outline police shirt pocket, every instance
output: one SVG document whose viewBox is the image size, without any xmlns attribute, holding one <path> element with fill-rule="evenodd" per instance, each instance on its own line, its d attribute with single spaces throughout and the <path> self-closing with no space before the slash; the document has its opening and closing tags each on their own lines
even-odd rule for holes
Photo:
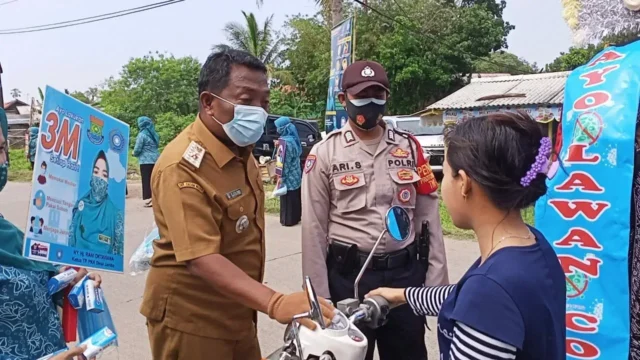
<svg viewBox="0 0 640 360">
<path fill-rule="evenodd" d="M 336 192 L 335 200 L 338 211 L 342 213 L 346 213 L 360 210 L 366 206 L 366 200 L 367 196 L 366 191 L 366 181 L 363 171 L 354 173 L 338 174 L 333 176 L 333 182 Z"/>
<path fill-rule="evenodd" d="M 392 206 L 399 206 L 412 209 L 415 208 L 417 192 L 416 191 L 416 185 L 420 179 L 419 175 L 412 169 L 400 168 L 390 169 L 389 174 L 394 184 L 392 188 L 393 194 Z"/>
</svg>

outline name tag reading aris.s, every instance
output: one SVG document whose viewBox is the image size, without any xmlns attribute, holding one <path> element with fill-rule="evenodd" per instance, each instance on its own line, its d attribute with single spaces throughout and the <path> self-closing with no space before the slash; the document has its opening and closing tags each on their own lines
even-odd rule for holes
<svg viewBox="0 0 640 360">
<path fill-rule="evenodd" d="M 242 195 L 242 193 L 241 189 L 236 189 L 227 193 L 226 192 L 226 197 L 228 200 L 232 200 Z"/>
</svg>

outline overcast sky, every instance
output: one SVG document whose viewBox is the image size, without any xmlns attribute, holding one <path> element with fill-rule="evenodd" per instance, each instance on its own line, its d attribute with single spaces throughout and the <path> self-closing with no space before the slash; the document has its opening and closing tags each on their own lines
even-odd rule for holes
<svg viewBox="0 0 640 360">
<path fill-rule="evenodd" d="M 316 13 L 314 0 L 265 0 L 265 6 L 258 10 L 254 0 L 187 0 L 181 3 L 141 13 L 86 25 L 42 32 L 13 35 L 0 35 L 0 59 L 4 72 L 2 79 L 5 102 L 10 100 L 10 89 L 17 88 L 22 91 L 24 100 L 29 96 L 37 96 L 37 87 L 49 84 L 59 89 L 82 90 L 101 84 L 109 76 L 115 75 L 130 58 L 144 55 L 150 51 L 166 51 L 178 56 L 192 55 L 202 60 L 207 56 L 212 45 L 226 41 L 222 29 L 227 21 L 243 21 L 241 10 L 255 12 L 260 22 L 272 13 L 277 30 L 281 27 L 288 15 Z M 509 50 L 519 56 L 542 65 L 551 61 L 571 45 L 570 32 L 563 20 L 560 0 L 508 0 L 504 17 L 517 27 L 508 38 Z M 0 6 L 0 30 L 60 22 L 144 5 L 161 0 L 19 0 Z"/>
</svg>

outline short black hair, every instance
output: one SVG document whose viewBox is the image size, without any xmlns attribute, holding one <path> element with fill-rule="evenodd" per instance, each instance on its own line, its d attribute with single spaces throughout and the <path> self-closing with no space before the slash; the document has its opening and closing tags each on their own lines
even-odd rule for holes
<svg viewBox="0 0 640 360">
<path fill-rule="evenodd" d="M 34 222 L 35 218 L 35 216 L 31 216 L 30 221 L 32 224 Z"/>
<path fill-rule="evenodd" d="M 458 124 L 445 133 L 445 144 L 447 148 L 447 161 L 454 177 L 458 176 L 458 170 L 464 170 L 468 176 L 480 185 L 497 208 L 507 211 L 523 209 L 531 205 L 547 192 L 546 175 L 539 172 L 529 186 L 523 186 L 520 182 L 530 169 L 536 160 L 543 136 L 542 131 L 537 122 L 524 112 L 505 112 L 475 117 Z"/>
<path fill-rule="evenodd" d="M 44 222 L 43 218 L 40 218 L 39 221 L 42 226 L 44 223 Z"/>
<path fill-rule="evenodd" d="M 198 93 L 200 94 L 205 91 L 209 91 L 218 94 L 228 85 L 232 65 L 241 65 L 249 68 L 267 73 L 267 69 L 264 63 L 254 56 L 247 52 L 228 48 L 223 48 L 210 54 L 201 69 L 198 84 Z"/>
<path fill-rule="evenodd" d="M 41 164 L 41 167 L 47 168 L 47 164 L 44 160 Z"/>
</svg>

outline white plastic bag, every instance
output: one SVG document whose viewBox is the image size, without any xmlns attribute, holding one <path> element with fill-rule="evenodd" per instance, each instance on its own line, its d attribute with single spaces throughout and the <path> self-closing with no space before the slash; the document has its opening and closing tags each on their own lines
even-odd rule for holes
<svg viewBox="0 0 640 360">
<path fill-rule="evenodd" d="M 131 275 L 134 276 L 142 273 L 148 270 L 151 266 L 151 259 L 154 253 L 153 246 L 153 241 L 159 239 L 159 232 L 158 228 L 154 222 L 152 229 L 146 235 L 142 242 L 134 252 L 131 257 L 129 262 L 129 266 L 131 271 Z"/>
</svg>

